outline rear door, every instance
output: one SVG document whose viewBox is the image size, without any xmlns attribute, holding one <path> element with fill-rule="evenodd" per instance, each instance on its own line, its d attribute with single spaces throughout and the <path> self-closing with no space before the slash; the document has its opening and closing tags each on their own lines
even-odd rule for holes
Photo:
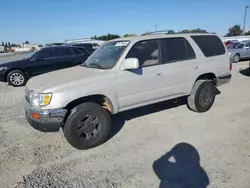
<svg viewBox="0 0 250 188">
<path fill-rule="evenodd" d="M 53 64 L 54 68 L 54 70 L 57 70 L 70 67 L 74 66 L 75 56 L 73 52 L 70 47 L 56 47 L 55 50 L 55 56 Z"/>
<path fill-rule="evenodd" d="M 191 88 L 194 80 L 197 78 L 199 61 L 197 60 L 196 55 L 192 47 L 187 39 L 183 37 L 176 37 L 170 38 L 161 39 L 162 47 L 162 64 L 161 68 L 162 74 L 162 79 L 164 82 L 164 88 L 162 92 L 165 97 L 169 98 L 173 98 L 189 94 Z"/>
<path fill-rule="evenodd" d="M 53 70 L 53 52 L 54 48 L 43 48 L 45 49 L 41 49 L 36 55 L 31 58 L 29 63 L 26 64 L 25 70 L 28 74 L 30 76 L 34 76 L 48 72 L 49 72 Z"/>
<path fill-rule="evenodd" d="M 86 60 L 89 56 L 90 55 L 84 48 L 78 47 L 73 47 L 71 48 L 74 53 L 76 57 L 75 58 L 74 65 L 82 64 L 82 63 L 86 61 Z"/>
</svg>

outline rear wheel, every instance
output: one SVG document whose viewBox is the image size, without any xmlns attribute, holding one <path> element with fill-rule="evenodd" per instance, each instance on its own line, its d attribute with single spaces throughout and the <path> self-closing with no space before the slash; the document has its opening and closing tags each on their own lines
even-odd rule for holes
<svg viewBox="0 0 250 188">
<path fill-rule="evenodd" d="M 71 110 L 71 113 L 67 119 L 64 125 L 64 134 L 67 140 L 74 148 L 83 150 L 92 148 L 102 144 L 108 139 L 111 129 L 111 119 L 109 114 L 104 108 L 99 105 L 95 103 L 89 103 L 84 103 L 77 106 Z"/>
<path fill-rule="evenodd" d="M 239 54 L 235 54 L 233 58 L 233 62 L 236 63 L 240 61 L 240 55 Z"/>
<path fill-rule="evenodd" d="M 27 76 L 23 71 L 19 70 L 14 70 L 10 72 L 7 76 L 7 82 L 11 85 L 16 87 L 20 86 L 24 86 L 26 84 L 27 80 Z"/>
<path fill-rule="evenodd" d="M 211 82 L 213 81 L 202 80 L 198 80 L 195 84 L 189 97 L 188 98 L 187 103 L 188 101 L 188 107 L 192 110 L 196 112 L 205 112 L 209 110 L 212 106 L 214 104 L 215 98 L 215 85 Z"/>
</svg>

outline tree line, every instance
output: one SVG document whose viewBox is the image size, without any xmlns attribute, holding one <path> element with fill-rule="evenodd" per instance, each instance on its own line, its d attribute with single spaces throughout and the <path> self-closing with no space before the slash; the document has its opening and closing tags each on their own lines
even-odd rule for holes
<svg viewBox="0 0 250 188">
<path fill-rule="evenodd" d="M 235 25 L 229 28 L 227 34 L 226 33 L 225 37 L 235 36 L 246 35 L 250 35 L 250 30 L 244 33 L 244 32 L 240 25 L 238 24 Z M 137 36 L 137 35 L 132 33 L 128 33 L 124 35 L 121 35 L 109 33 L 108 34 L 99 36 L 92 36 L 91 39 L 103 40 L 106 41 L 118 38 L 124 37 Z M 165 33 L 169 34 L 182 33 L 209 33 L 204 29 L 196 28 L 198 29 L 186 29 L 176 32 L 172 30 L 169 30 Z M 2 42 L 2 46 L 4 46 L 7 48 L 16 47 L 18 47 L 21 46 L 13 43 L 11 45 L 10 42 Z M 145 32 L 143 35 L 153 34 L 155 32 Z M 24 44 L 29 44 L 29 41 L 25 41 Z"/>
<path fill-rule="evenodd" d="M 250 30 L 244 33 L 244 32 L 240 25 L 238 24 L 235 25 L 229 28 L 227 34 L 223 36 L 226 37 L 235 36 L 246 35 L 250 35 Z M 128 33 L 124 35 L 121 36 L 117 34 L 113 34 L 109 33 L 106 35 L 96 36 L 92 36 L 91 39 L 103 40 L 106 41 L 118 38 L 124 37 L 137 36 L 136 34 L 130 33 L 130 34 Z M 165 33 L 169 34 L 182 33 L 209 33 L 204 29 L 196 28 L 198 29 L 189 29 L 191 30 L 186 29 L 176 32 L 172 30 L 169 30 Z M 146 32 L 142 35 L 154 34 L 154 32 Z"/>
</svg>

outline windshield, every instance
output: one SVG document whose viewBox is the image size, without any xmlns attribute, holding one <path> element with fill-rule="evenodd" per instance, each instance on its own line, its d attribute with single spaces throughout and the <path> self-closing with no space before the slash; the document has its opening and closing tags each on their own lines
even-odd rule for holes
<svg viewBox="0 0 250 188">
<path fill-rule="evenodd" d="M 228 45 L 227 47 L 228 49 L 237 48 L 235 47 L 241 43 L 232 43 Z"/>
<path fill-rule="evenodd" d="M 105 69 L 109 69 L 113 68 L 124 51 L 128 45 L 129 43 L 129 41 L 116 41 L 112 42 L 108 42 L 105 44 L 104 44 L 92 53 L 91 57 L 90 55 L 89 57 L 84 64 L 88 67 L 92 67 Z"/>
<path fill-rule="evenodd" d="M 38 50 L 36 50 L 32 52 L 22 59 L 26 59 L 30 58 L 38 52 Z"/>
</svg>

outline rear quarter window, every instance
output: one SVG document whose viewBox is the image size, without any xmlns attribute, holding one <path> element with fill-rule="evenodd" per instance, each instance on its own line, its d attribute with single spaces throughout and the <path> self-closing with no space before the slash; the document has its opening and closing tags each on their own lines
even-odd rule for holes
<svg viewBox="0 0 250 188">
<path fill-rule="evenodd" d="M 191 36 L 191 37 L 199 47 L 203 53 L 205 57 L 208 57 L 222 55 L 226 53 L 224 45 L 218 36 L 214 35 L 194 35 L 196 36 Z"/>
</svg>

